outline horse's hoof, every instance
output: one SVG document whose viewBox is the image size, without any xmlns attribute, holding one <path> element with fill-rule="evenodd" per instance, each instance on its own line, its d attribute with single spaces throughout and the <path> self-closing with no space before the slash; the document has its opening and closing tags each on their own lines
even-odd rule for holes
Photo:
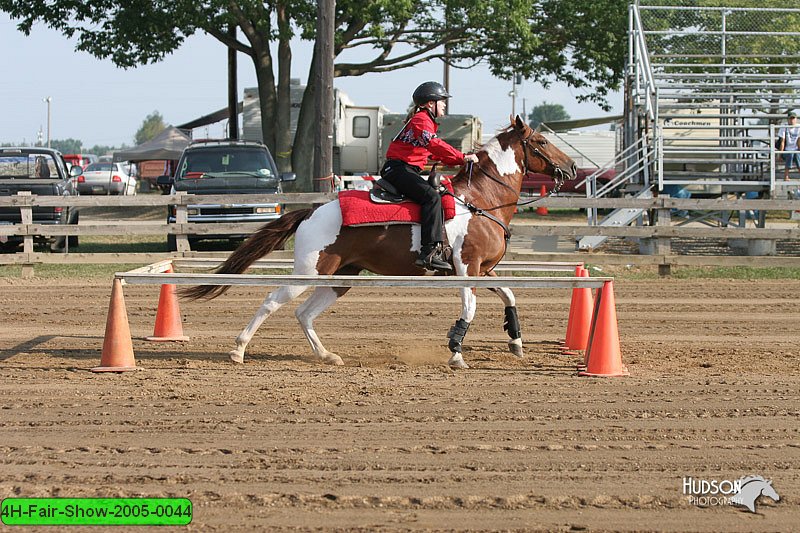
<svg viewBox="0 0 800 533">
<path fill-rule="evenodd" d="M 451 368 L 468 369 L 469 367 L 465 362 L 461 353 L 457 352 L 450 357 L 448 364 Z"/>
<path fill-rule="evenodd" d="M 523 348 L 521 339 L 514 339 L 508 342 L 509 351 L 515 356 L 519 358 L 523 358 Z"/>
<path fill-rule="evenodd" d="M 237 350 L 233 350 L 229 352 L 229 357 L 232 362 L 242 364 L 244 361 L 244 354 L 242 354 L 236 351 Z"/>
<path fill-rule="evenodd" d="M 321 359 L 327 364 L 338 366 L 342 366 L 344 365 L 343 361 L 340 356 L 332 353 L 328 353 Z"/>
</svg>

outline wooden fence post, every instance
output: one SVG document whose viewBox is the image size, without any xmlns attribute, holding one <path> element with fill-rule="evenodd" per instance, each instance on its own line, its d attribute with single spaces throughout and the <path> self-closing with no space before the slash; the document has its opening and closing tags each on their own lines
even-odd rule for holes
<svg viewBox="0 0 800 533">
<path fill-rule="evenodd" d="M 188 223 L 188 206 L 185 202 L 187 195 L 185 192 L 181 191 L 176 193 L 176 197 L 180 200 L 176 205 L 176 224 L 183 226 Z M 187 252 L 191 250 L 187 234 L 181 233 L 176 235 L 176 251 L 182 253 Z"/>
<path fill-rule="evenodd" d="M 25 233 L 23 237 L 23 253 L 26 257 L 26 262 L 22 264 L 22 270 L 21 274 L 23 278 L 30 278 L 34 277 L 34 266 L 30 261 L 34 251 L 33 247 L 34 237 L 30 232 L 29 228 L 25 228 Z M 21 221 L 22 225 L 29 225 L 33 223 L 33 219 L 32 212 L 33 208 L 30 201 L 20 205 Z M 26 200 L 30 199 L 31 195 L 31 191 L 19 191 L 16 195 L 27 197 Z"/>
</svg>

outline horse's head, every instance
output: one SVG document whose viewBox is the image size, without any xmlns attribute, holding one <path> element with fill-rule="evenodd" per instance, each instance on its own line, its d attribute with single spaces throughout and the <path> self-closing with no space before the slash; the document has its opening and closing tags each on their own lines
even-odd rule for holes
<svg viewBox="0 0 800 533">
<path fill-rule="evenodd" d="M 763 486 L 761 494 L 770 498 L 775 501 L 779 501 L 780 497 L 776 491 L 773 487 L 771 481 L 767 485 Z"/>
<path fill-rule="evenodd" d="M 555 145 L 551 143 L 540 133 L 530 128 L 518 114 L 512 121 L 512 129 L 521 139 L 524 174 L 532 172 L 551 175 L 556 182 L 556 190 L 558 190 L 565 179 L 574 179 L 578 173 L 575 162 Z"/>
</svg>

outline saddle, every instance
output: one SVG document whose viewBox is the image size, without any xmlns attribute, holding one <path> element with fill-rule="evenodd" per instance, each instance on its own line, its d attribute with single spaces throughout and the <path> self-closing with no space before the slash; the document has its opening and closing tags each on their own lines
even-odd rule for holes
<svg viewBox="0 0 800 533">
<path fill-rule="evenodd" d="M 373 183 L 373 187 L 370 191 L 370 201 L 381 204 L 395 204 L 410 201 L 403 196 L 390 182 L 384 178 L 380 178 Z M 436 171 L 436 163 L 432 167 L 427 179 L 428 183 L 441 194 L 448 191 L 441 183 L 441 177 Z M 443 231 L 442 237 L 443 241 L 441 253 L 444 260 L 449 262 L 452 257 L 452 248 L 449 244 L 446 231 Z"/>
<path fill-rule="evenodd" d="M 390 182 L 383 177 L 373 182 L 373 187 L 370 191 L 370 201 L 377 203 L 388 204 L 399 203 L 410 200 L 406 199 Z M 429 174 L 427 181 L 432 187 L 441 193 L 444 192 L 441 185 L 441 178 L 436 171 L 436 165 L 433 165 Z"/>
</svg>

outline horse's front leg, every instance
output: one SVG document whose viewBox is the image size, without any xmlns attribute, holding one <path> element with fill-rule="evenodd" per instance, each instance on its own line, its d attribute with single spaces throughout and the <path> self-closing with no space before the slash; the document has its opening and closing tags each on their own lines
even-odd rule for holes
<svg viewBox="0 0 800 533">
<path fill-rule="evenodd" d="M 512 354 L 518 357 L 523 357 L 523 346 L 521 336 L 521 328 L 515 303 L 515 297 L 512 291 L 507 288 L 491 288 L 490 290 L 499 296 L 505 305 L 505 315 L 503 327 L 510 337 L 510 341 L 508 342 L 509 350 Z M 489 275 L 495 275 L 493 272 Z"/>
<path fill-rule="evenodd" d="M 449 348 L 452 353 L 451 357 L 448 362 L 449 366 L 455 368 L 470 368 L 464 361 L 462 353 L 462 344 L 465 336 L 470 324 L 474 318 L 476 307 L 476 300 L 475 289 L 469 288 L 461 288 L 462 313 L 460 318 L 450 330 L 448 334 L 449 342 Z"/>
</svg>

